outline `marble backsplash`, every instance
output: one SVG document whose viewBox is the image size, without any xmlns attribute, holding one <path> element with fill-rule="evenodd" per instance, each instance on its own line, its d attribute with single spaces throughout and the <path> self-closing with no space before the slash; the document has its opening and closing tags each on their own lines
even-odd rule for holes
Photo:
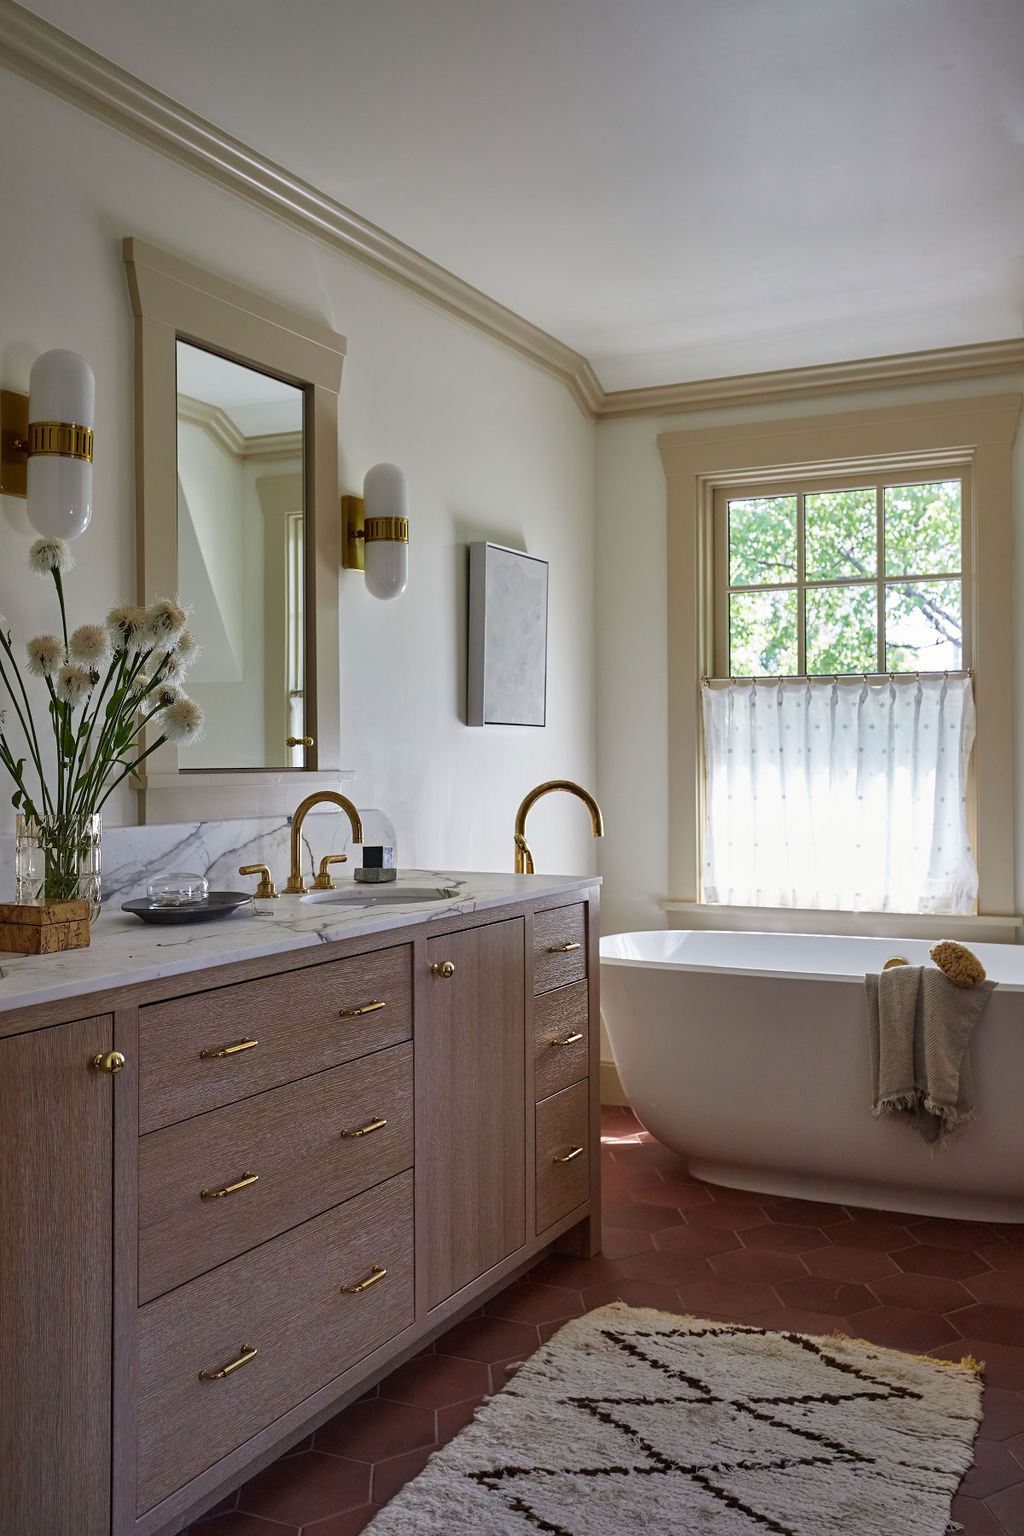
<svg viewBox="0 0 1024 1536">
<path fill-rule="evenodd" d="M 203 821 L 153 826 L 104 828 L 102 842 L 102 898 L 104 905 L 146 895 L 147 882 L 157 875 L 182 872 L 204 874 L 214 890 L 255 890 L 257 876 L 239 876 L 240 865 L 266 862 L 280 890 L 289 874 L 291 818 L 285 817 L 221 821 Z M 350 864 L 332 869 L 334 879 L 341 882 L 361 863 L 358 844 L 353 852 L 349 820 L 344 814 L 330 808 L 308 814 L 302 830 L 302 863 L 307 876 L 314 874 L 323 855 L 348 853 Z M 365 843 L 395 846 L 396 865 L 400 862 L 393 826 L 387 815 L 373 808 L 360 808 Z M 0 900 L 15 900 L 15 837 L 4 836 L 0 838 Z"/>
</svg>

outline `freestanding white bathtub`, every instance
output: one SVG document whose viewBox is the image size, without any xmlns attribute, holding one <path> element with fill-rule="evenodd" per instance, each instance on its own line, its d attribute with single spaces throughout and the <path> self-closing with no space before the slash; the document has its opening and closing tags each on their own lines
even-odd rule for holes
<svg viewBox="0 0 1024 1536">
<path fill-rule="evenodd" d="M 706 931 L 648 931 L 609 936 L 600 940 L 602 1008 L 620 1078 L 636 1112 L 651 1133 L 685 1158 L 693 1175 L 731 1187 L 927 1214 L 1024 1223 L 1024 948 L 999 944 L 972 945 L 997 987 L 974 1035 L 971 1049 L 977 1117 L 951 1146 L 934 1153 L 907 1124 L 872 1118 L 863 977 L 897 954 L 913 964 L 928 964 L 928 941 Z"/>
</svg>

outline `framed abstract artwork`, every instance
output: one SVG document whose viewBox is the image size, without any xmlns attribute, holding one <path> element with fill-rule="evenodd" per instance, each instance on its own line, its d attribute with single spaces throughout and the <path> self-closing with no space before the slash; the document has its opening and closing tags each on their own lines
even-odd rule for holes
<svg viewBox="0 0 1024 1536">
<path fill-rule="evenodd" d="M 546 719 L 546 668 L 548 605 L 548 562 L 510 548 L 487 542 L 470 543 L 467 723 L 471 725 L 516 725 L 544 727 Z"/>
</svg>

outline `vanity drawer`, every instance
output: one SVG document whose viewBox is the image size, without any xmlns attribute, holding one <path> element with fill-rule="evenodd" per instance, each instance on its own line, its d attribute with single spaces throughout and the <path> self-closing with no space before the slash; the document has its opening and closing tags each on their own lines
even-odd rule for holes
<svg viewBox="0 0 1024 1536">
<path fill-rule="evenodd" d="M 536 1001 L 534 1009 L 535 1098 L 544 1099 L 562 1089 L 587 1077 L 589 1070 L 589 1010 L 588 983 L 584 980 L 545 994 Z"/>
<path fill-rule="evenodd" d="M 411 949 L 405 945 L 143 1007 L 139 1011 L 139 1097 L 140 1131 L 145 1133 L 343 1063 L 412 1037 Z M 371 1003 L 379 1005 L 371 1012 L 357 1011 Z"/>
<path fill-rule="evenodd" d="M 579 904 L 538 912 L 534 918 L 534 994 L 540 994 L 587 977 L 586 917 L 584 904 Z"/>
<path fill-rule="evenodd" d="M 141 1514 L 413 1322 L 413 1177 L 409 1171 L 143 1307 L 139 1313 L 138 1376 L 137 1511 Z M 217 1380 L 200 1379 L 200 1372 L 221 1372 L 253 1349 L 258 1353 Z M 385 1277 L 363 1290 L 345 1294 L 340 1287 L 357 1285 L 382 1267 Z"/>
<path fill-rule="evenodd" d="M 582 1082 L 536 1104 L 536 1170 L 537 1232 L 541 1233 L 549 1226 L 587 1200 L 589 1193 L 589 1082 Z M 570 1157 L 577 1147 L 583 1150 Z"/>
<path fill-rule="evenodd" d="M 409 1042 L 145 1135 L 139 1145 L 139 1300 L 144 1303 L 411 1166 L 413 1159 L 413 1047 Z M 362 1135 L 348 1134 L 379 1121 L 386 1122 Z M 241 1186 L 218 1197 L 211 1192 Z"/>
</svg>

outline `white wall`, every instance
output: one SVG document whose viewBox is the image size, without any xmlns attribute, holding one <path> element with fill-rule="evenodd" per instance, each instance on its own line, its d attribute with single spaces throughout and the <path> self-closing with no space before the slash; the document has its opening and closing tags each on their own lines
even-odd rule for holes
<svg viewBox="0 0 1024 1536">
<path fill-rule="evenodd" d="M 668 895 L 668 832 L 667 601 L 665 568 L 667 487 L 656 438 L 663 431 L 802 416 L 853 409 L 1024 389 L 1024 375 L 1007 375 L 919 388 L 868 391 L 760 406 L 682 413 L 658 419 L 610 421 L 599 424 L 597 449 L 598 755 L 598 792 L 609 824 L 601 864 L 604 881 L 602 925 L 605 932 L 664 927 L 667 921 L 657 902 Z M 1015 662 L 1017 763 L 1024 761 L 1024 579 L 1016 561 L 1016 618 Z M 1024 912 L 1024 790 L 1019 777 L 1016 812 L 1017 912 Z M 1016 446 L 1014 525 L 1017 545 L 1024 534 L 1024 428 Z"/>
<path fill-rule="evenodd" d="M 564 387 L 502 346 L 372 273 L 6 71 L 0 75 L 0 117 L 6 149 L 0 167 L 4 227 L 0 278 L 0 385 L 25 391 L 32 359 L 47 347 L 70 347 L 90 359 L 97 377 L 94 527 L 76 545 L 80 568 L 69 582 L 76 623 L 134 595 L 132 323 L 120 253 L 121 237 L 131 233 L 322 320 L 349 337 L 340 403 L 343 488 L 357 492 L 369 465 L 393 459 L 406 470 L 412 531 L 410 588 L 403 598 L 387 605 L 368 598 L 358 574 L 344 573 L 342 587 L 343 728 L 346 764 L 356 770 L 355 798 L 388 812 L 396 823 L 401 863 L 484 869 L 511 868 L 513 814 L 522 795 L 540 779 L 562 775 L 593 785 L 595 778 L 593 427 L 583 420 Z M 467 539 L 485 537 L 520 546 L 551 561 L 548 726 L 542 730 L 464 727 Z M 22 575 L 29 534 L 23 503 L 5 497 L 0 508 L 0 610 L 24 639 L 41 627 L 38 611 L 45 589 Z M 539 807 L 530 828 L 540 871 L 590 873 L 597 863 L 585 812 L 562 798 Z M 135 821 L 129 790 L 107 805 L 113 823 Z M 0 831 L 13 824 L 4 793 Z"/>
</svg>

